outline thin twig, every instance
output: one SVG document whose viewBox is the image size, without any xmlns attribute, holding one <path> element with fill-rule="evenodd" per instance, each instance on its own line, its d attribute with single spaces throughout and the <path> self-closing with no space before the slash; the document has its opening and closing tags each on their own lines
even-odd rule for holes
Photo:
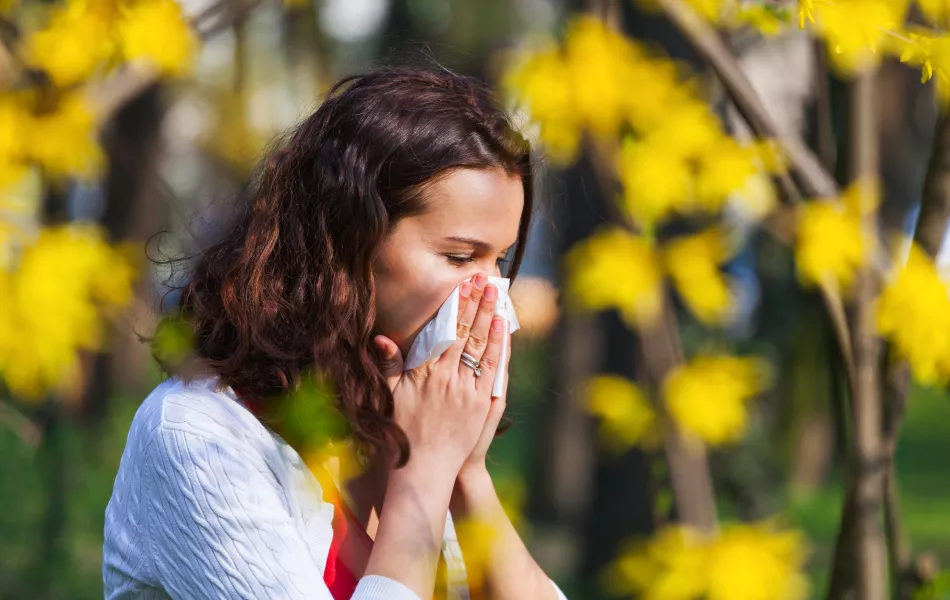
<svg viewBox="0 0 950 600">
<path fill-rule="evenodd" d="M 4 423 L 24 442 L 33 448 L 37 448 L 42 440 L 42 431 L 38 425 L 34 423 L 31 419 L 18 411 L 12 406 L 5 402 L 0 402 L 0 423 Z"/>
</svg>

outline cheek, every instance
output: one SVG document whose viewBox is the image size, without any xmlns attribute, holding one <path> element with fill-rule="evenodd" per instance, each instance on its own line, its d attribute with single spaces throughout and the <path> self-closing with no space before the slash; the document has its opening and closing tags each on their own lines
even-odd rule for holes
<svg viewBox="0 0 950 600">
<path fill-rule="evenodd" d="M 419 255 L 410 260 L 389 263 L 377 271 L 377 330 L 395 341 L 405 353 L 419 331 L 433 316 L 459 283 L 472 274 L 449 264 L 442 257 Z"/>
</svg>

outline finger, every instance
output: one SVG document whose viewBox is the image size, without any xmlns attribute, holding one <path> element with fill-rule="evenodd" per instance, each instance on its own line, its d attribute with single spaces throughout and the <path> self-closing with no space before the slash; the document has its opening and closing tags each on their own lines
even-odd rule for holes
<svg viewBox="0 0 950 600">
<path fill-rule="evenodd" d="M 485 349 L 480 361 L 480 365 L 483 372 L 479 380 L 478 385 L 483 387 L 487 386 L 489 391 L 493 385 L 495 374 L 499 367 L 499 363 L 501 359 L 501 350 L 502 344 L 505 334 L 505 322 L 503 318 L 499 317 L 494 317 L 491 321 L 490 328 Z M 460 365 L 460 368 L 471 370 L 464 365 Z"/>
<path fill-rule="evenodd" d="M 382 372 L 390 388 L 393 389 L 403 373 L 403 358 L 401 352 L 396 344 L 390 339 L 381 335 L 374 337 L 374 344 L 376 348 Z"/>
<path fill-rule="evenodd" d="M 470 334 L 487 279 L 484 275 L 478 274 L 472 279 L 469 297 L 465 305 L 464 312 L 460 305 L 459 318 L 457 326 L 456 340 L 444 354 L 440 357 L 439 361 L 452 365 L 458 365 L 461 353 Z"/>
<path fill-rule="evenodd" d="M 471 296 L 473 289 L 473 281 L 466 281 L 459 284 L 459 303 L 458 316 L 460 321 L 465 313 L 465 311 L 471 300 Z"/>
<path fill-rule="evenodd" d="M 471 355 L 476 361 L 480 361 L 486 349 L 488 339 L 498 293 L 497 287 L 493 285 L 487 285 L 484 291 L 476 313 L 475 319 L 465 346 L 464 351 Z"/>
</svg>

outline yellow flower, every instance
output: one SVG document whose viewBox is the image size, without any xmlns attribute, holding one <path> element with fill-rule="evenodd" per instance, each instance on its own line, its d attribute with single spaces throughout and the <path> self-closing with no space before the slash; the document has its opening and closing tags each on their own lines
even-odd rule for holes
<svg viewBox="0 0 950 600">
<path fill-rule="evenodd" d="M 633 46 L 626 38 L 612 31 L 599 19 L 588 17 L 574 19 L 568 26 L 565 47 L 569 81 L 574 94 L 575 108 L 593 132 L 601 136 L 616 135 L 624 119 L 624 108 L 630 89 L 623 85 L 628 65 L 633 61 L 635 54 Z"/>
<path fill-rule="evenodd" d="M 123 54 L 126 60 L 132 62 L 142 62 L 157 68 L 165 75 L 174 76 L 186 74 L 190 70 L 197 47 L 197 40 L 178 3 L 173 0 L 141 0 L 131 6 L 124 15 L 120 30 Z"/>
<path fill-rule="evenodd" d="M 91 226 L 73 225 L 44 230 L 33 245 L 26 248 L 19 263 L 13 270 L 0 272 L 3 306 L 0 312 L 0 374 L 13 394 L 25 400 L 36 399 L 49 391 L 66 389 L 76 382 L 78 371 L 76 352 L 81 349 L 97 349 L 101 347 L 105 312 L 130 299 L 133 273 L 124 256 L 106 243 L 98 229 Z"/>
<path fill-rule="evenodd" d="M 663 394 L 666 405 L 674 421 L 683 432 L 714 446 L 722 445 L 738 441 L 746 431 L 748 418 L 747 403 L 767 386 L 768 378 L 766 366 L 761 360 L 728 356 L 699 356 L 673 370 L 663 382 Z"/>
<path fill-rule="evenodd" d="M 649 132 L 669 120 L 670 114 L 676 112 L 676 107 L 690 103 L 690 98 L 686 88 L 679 83 L 680 75 L 678 66 L 671 60 L 663 58 L 650 58 L 641 50 L 640 56 L 629 65 L 626 74 L 629 79 L 625 87 L 639 92 L 626 94 L 624 98 L 626 117 L 632 127 L 639 133 Z"/>
<path fill-rule="evenodd" d="M 742 191 L 763 168 L 764 164 L 760 157 L 760 149 L 765 146 L 754 145 L 742 146 L 735 139 L 721 134 L 700 157 L 695 187 L 696 201 L 699 206 L 708 211 L 715 212 L 721 209 L 730 195 Z"/>
<path fill-rule="evenodd" d="M 482 518 L 464 518 L 455 522 L 456 532 L 464 553 L 466 578 L 475 595 L 479 595 L 485 583 L 487 573 L 495 556 L 497 555 L 496 542 L 498 538 L 499 530 L 495 523 Z"/>
<path fill-rule="evenodd" d="M 950 4 L 945 0 L 917 0 L 917 4 L 923 13 L 926 19 L 935 25 L 946 28 L 947 25 L 950 24 Z"/>
<path fill-rule="evenodd" d="M 607 448 L 613 451 L 621 452 L 635 446 L 641 446 L 647 448 L 656 448 L 659 442 L 658 426 L 654 410 L 640 389 L 632 382 L 622 377 L 602 375 L 594 378 L 587 385 L 587 404 L 589 412 L 600 418 L 599 432 L 601 440 Z"/>
<path fill-rule="evenodd" d="M 947 283 L 942 279 L 933 262 L 922 249 L 915 245 L 911 248 L 906 263 L 887 285 L 880 296 L 877 311 L 877 327 L 880 334 L 891 342 L 898 356 L 908 361 L 916 379 L 925 384 L 946 383 L 950 378 L 950 301 Z"/>
<path fill-rule="evenodd" d="M 858 183 L 850 185 L 840 199 L 812 201 L 801 208 L 798 219 L 798 232 L 796 246 L 796 260 L 799 275 L 803 281 L 811 284 L 832 283 L 846 289 L 851 286 L 859 269 L 865 264 L 875 247 L 874 240 L 865 234 L 862 227 L 862 215 L 877 204 L 877 190 L 864 184 Z"/>
<path fill-rule="evenodd" d="M 684 159 L 697 159 L 714 149 L 723 136 L 720 122 L 705 104 L 697 99 L 692 99 L 668 108 L 668 117 L 647 132 L 651 146 L 659 150 Z"/>
<path fill-rule="evenodd" d="M 779 10 L 771 5 L 755 3 L 747 3 L 739 6 L 733 19 L 736 25 L 747 26 L 767 37 L 776 36 L 786 28 L 787 20 Z"/>
<path fill-rule="evenodd" d="M 365 470 L 360 460 L 356 444 L 350 437 L 343 440 L 329 441 L 319 446 L 305 448 L 302 457 L 306 465 L 311 469 L 321 468 L 325 470 L 333 479 L 339 485 L 351 480 L 362 474 Z"/>
<path fill-rule="evenodd" d="M 529 55 L 505 75 L 505 85 L 528 109 L 532 117 L 540 126 L 540 137 L 552 159 L 557 163 L 566 164 L 575 159 L 579 147 L 582 123 L 575 107 L 571 82 L 567 74 L 567 66 L 560 53 L 555 47 Z"/>
<path fill-rule="evenodd" d="M 8 94 L 0 97 L 0 187 L 10 184 L 22 178 L 25 174 L 27 149 L 24 142 L 30 137 L 31 116 L 16 96 Z"/>
<path fill-rule="evenodd" d="M 807 596 L 807 582 L 802 572 L 806 551 L 805 539 L 797 531 L 780 531 L 771 522 L 725 525 L 718 536 L 702 536 L 689 527 L 669 526 L 662 529 L 650 540 L 623 552 L 607 572 L 607 586 L 612 594 L 620 596 L 635 595 L 646 600 L 799 600 Z"/>
<path fill-rule="evenodd" d="M 724 527 L 719 537 L 712 543 L 709 554 L 709 590 L 705 597 L 709 600 L 802 600 L 807 597 L 808 585 L 802 569 L 806 554 L 805 542 L 801 534 L 795 531 L 778 531 L 770 522 L 754 524 L 734 524 Z"/>
<path fill-rule="evenodd" d="M 614 228 L 602 230 L 579 244 L 570 251 L 566 259 L 568 277 L 567 290 L 569 298 L 580 307 L 594 310 L 617 309 L 629 325 L 634 326 L 652 323 L 660 314 L 662 307 L 662 274 L 659 268 L 655 251 L 647 240 L 622 229 Z"/>
<path fill-rule="evenodd" d="M 929 34 L 908 32 L 907 37 L 902 46 L 898 44 L 900 52 L 900 61 L 921 67 L 921 81 L 925 83 L 936 76 L 935 90 L 939 99 L 946 104 L 950 99 L 950 36 L 933 36 Z"/>
<path fill-rule="evenodd" d="M 879 63 L 882 49 L 889 41 L 887 32 L 898 30 L 902 24 L 906 10 L 906 3 L 901 0 L 836 0 L 832 2 L 822 3 L 816 13 L 817 24 L 826 42 L 833 65 L 846 74 L 851 74 Z"/>
<path fill-rule="evenodd" d="M 72 0 L 63 8 L 54 13 L 47 27 L 31 35 L 26 42 L 25 52 L 27 61 L 33 66 L 47 72 L 55 85 L 66 87 L 84 81 L 106 66 L 115 49 L 112 33 L 113 24 L 109 19 L 107 13 L 94 3 Z"/>
<path fill-rule="evenodd" d="M 31 158 L 41 165 L 47 174 L 54 176 L 73 176 L 91 178 L 97 175 L 102 167 L 103 155 L 97 140 L 97 125 L 91 108 L 83 97 L 77 94 L 70 94 L 61 99 L 55 111 L 37 117 L 33 122 L 29 145 L 29 151 Z"/>
<path fill-rule="evenodd" d="M 669 244 L 664 252 L 665 264 L 678 292 L 694 315 L 703 322 L 710 325 L 721 324 L 727 320 L 731 314 L 732 300 L 729 285 L 720 268 L 733 254 L 722 231 L 713 229 L 696 235 L 679 238 Z"/>
<path fill-rule="evenodd" d="M 815 0 L 798 0 L 798 20 L 800 29 L 804 29 L 806 22 L 815 23 L 814 12 L 814 8 Z"/>
<path fill-rule="evenodd" d="M 689 206 L 692 199 L 692 175 L 689 163 L 682 157 L 652 143 L 656 138 L 652 137 L 645 141 L 626 140 L 621 149 L 617 167 L 624 190 L 624 207 L 637 223 L 648 230 L 658 223 Z"/>
<path fill-rule="evenodd" d="M 685 527 L 670 526 L 662 529 L 649 541 L 624 551 L 608 570 L 606 585 L 612 595 L 621 596 L 635 595 L 644 600 L 697 600 L 702 597 L 708 586 L 708 542 L 693 530 Z"/>
</svg>

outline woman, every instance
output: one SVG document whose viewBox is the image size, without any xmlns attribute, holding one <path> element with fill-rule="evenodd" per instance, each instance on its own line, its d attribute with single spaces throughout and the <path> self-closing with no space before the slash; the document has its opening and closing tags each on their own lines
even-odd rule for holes
<svg viewBox="0 0 950 600">
<path fill-rule="evenodd" d="M 484 276 L 501 274 L 509 253 L 514 258 L 506 275 L 515 276 L 523 254 L 532 209 L 530 149 L 483 85 L 443 70 L 387 68 L 343 80 L 267 164 L 249 207 L 217 244 L 201 255 L 180 295 L 179 312 L 192 329 L 202 375 L 172 377 L 153 390 L 135 416 L 106 515 L 103 573 L 107 598 L 222 598 L 409 599 L 467 595 L 466 583 L 451 580 L 460 560 L 448 516 L 495 524 L 490 558 L 476 587 L 492 598 L 553 600 L 563 597 L 530 556 L 501 507 L 484 462 L 504 410 L 505 397 L 491 398 L 495 370 L 508 368 L 501 352 L 506 327 L 493 313 L 499 291 Z M 366 472 L 346 484 L 346 501 L 335 495 L 333 479 L 310 471 L 282 434 L 272 408 L 314 368 L 329 378 L 354 440 L 370 459 Z M 404 374 L 402 360 L 416 336 L 458 285 L 460 300 L 457 341 L 437 359 Z M 449 570 L 448 583 L 435 590 L 440 553 Z"/>
</svg>

